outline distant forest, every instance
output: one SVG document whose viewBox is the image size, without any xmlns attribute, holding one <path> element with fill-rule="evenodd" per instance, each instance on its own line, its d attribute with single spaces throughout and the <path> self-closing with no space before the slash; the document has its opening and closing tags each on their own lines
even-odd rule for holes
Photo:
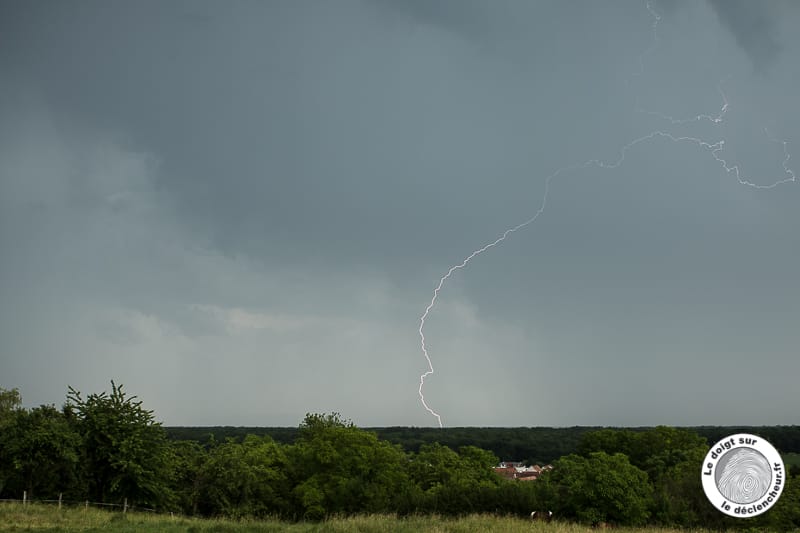
<svg viewBox="0 0 800 533">
<path fill-rule="evenodd" d="M 414 427 L 384 427 L 362 428 L 377 434 L 378 438 L 400 446 L 407 451 L 417 453 L 422 445 L 436 443 L 455 449 L 464 446 L 474 446 L 492 452 L 503 461 L 520 461 L 529 464 L 548 464 L 561 457 L 577 452 L 582 438 L 585 434 L 605 428 L 579 426 L 566 428 L 532 427 L 504 428 L 500 427 L 458 427 L 436 428 Z M 247 435 L 268 436 L 282 444 L 290 444 L 296 440 L 300 429 L 296 427 L 165 427 L 169 439 L 193 441 L 206 445 L 212 440 L 224 441 L 229 437 L 240 441 Z M 800 454 L 800 425 L 786 426 L 705 426 L 684 428 L 706 439 L 709 446 L 732 433 L 750 433 L 762 436 L 783 454 Z M 623 428 L 635 431 L 646 431 L 653 428 Z"/>
</svg>

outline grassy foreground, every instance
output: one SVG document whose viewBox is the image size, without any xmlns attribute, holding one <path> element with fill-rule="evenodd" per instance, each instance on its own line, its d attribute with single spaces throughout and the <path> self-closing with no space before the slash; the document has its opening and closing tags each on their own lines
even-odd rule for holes
<svg viewBox="0 0 800 533">
<path fill-rule="evenodd" d="M 534 523 L 526 519 L 478 515 L 455 519 L 427 516 L 400 518 L 388 515 L 361 516 L 348 518 L 336 518 L 319 523 L 289 523 L 276 520 L 245 520 L 241 521 L 176 517 L 135 512 L 123 515 L 120 511 L 109 511 L 100 509 L 66 508 L 59 510 L 55 505 L 39 504 L 0 503 L 0 531 L 40 531 L 91 532 L 96 531 L 190 533 L 213 532 L 235 533 L 256 532 L 283 532 L 298 533 L 313 532 L 360 533 L 397 532 L 466 533 L 491 531 L 518 532 L 584 533 L 593 530 L 585 526 L 554 522 L 550 524 Z M 680 530 L 656 528 L 621 528 L 613 530 L 620 532 L 671 533 L 688 533 Z"/>
</svg>

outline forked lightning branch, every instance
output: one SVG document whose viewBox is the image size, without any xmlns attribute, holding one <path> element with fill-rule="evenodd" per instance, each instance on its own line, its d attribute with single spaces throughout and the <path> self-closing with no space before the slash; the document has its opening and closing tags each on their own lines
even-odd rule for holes
<svg viewBox="0 0 800 533">
<path fill-rule="evenodd" d="M 501 244 L 513 234 L 534 223 L 545 211 L 552 181 L 561 175 L 591 168 L 608 170 L 617 168 L 624 163 L 627 152 L 642 143 L 663 140 L 675 143 L 692 145 L 708 153 L 721 167 L 727 174 L 733 176 L 739 184 L 758 190 L 767 190 L 796 181 L 796 175 L 789 165 L 791 157 L 788 146 L 788 141 L 774 138 L 768 130 L 764 129 L 764 133 L 771 142 L 782 145 L 783 154 L 782 166 L 783 174 L 779 179 L 761 180 L 746 176 L 737 164 L 729 164 L 729 158 L 725 155 L 726 143 L 724 139 L 708 140 L 693 136 L 677 135 L 665 130 L 654 130 L 627 143 L 620 148 L 616 159 L 608 161 L 593 159 L 561 167 L 545 178 L 543 195 L 538 208 L 528 219 L 504 231 L 494 240 L 474 250 L 460 262 L 450 267 L 435 286 L 432 297 L 419 320 L 419 334 L 422 353 L 428 368 L 420 375 L 418 393 L 420 401 L 425 410 L 436 419 L 440 427 L 444 427 L 441 415 L 427 403 L 424 393 L 425 379 L 434 374 L 434 366 L 426 344 L 425 329 L 426 320 L 432 311 L 448 279 L 478 256 Z M 706 121 L 715 126 L 722 124 L 726 115 L 732 107 L 723 89 L 721 82 L 718 88 L 722 99 L 720 111 L 716 115 L 702 114 L 683 119 L 677 119 L 661 112 L 644 110 L 639 107 L 638 98 L 633 111 L 654 116 L 666 122 L 668 126 L 684 125 Z M 651 53 L 658 43 L 658 27 L 661 17 L 650 1 L 645 6 L 652 20 L 652 37 L 650 45 L 639 57 L 639 71 L 632 76 L 641 76 L 645 69 L 645 57 Z"/>
</svg>

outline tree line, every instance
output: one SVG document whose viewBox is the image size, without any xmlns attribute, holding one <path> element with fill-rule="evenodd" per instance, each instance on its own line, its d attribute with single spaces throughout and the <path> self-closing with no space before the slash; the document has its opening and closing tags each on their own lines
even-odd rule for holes
<svg viewBox="0 0 800 533">
<path fill-rule="evenodd" d="M 140 400 L 112 381 L 111 391 L 84 395 L 70 387 L 62 408 L 49 405 L 24 410 L 18 390 L 0 389 L 0 498 L 18 498 L 24 490 L 31 499 L 53 499 L 62 493 L 65 500 L 121 503 L 200 516 L 255 517 L 278 516 L 288 520 L 321 520 L 328 516 L 368 513 L 463 515 L 473 513 L 491 513 L 527 516 L 533 511 L 552 511 L 557 519 L 591 524 L 605 522 L 623 525 L 657 524 L 665 526 L 789 530 L 800 527 L 800 475 L 793 471 L 777 504 L 767 514 L 741 521 L 720 514 L 706 499 L 700 483 L 700 466 L 708 448 L 708 439 L 687 428 L 595 429 L 584 431 L 570 452 L 552 461 L 554 468 L 533 481 L 505 480 L 493 471 L 499 460 L 495 452 L 470 444 L 422 440 L 412 451 L 358 427 L 336 414 L 308 414 L 294 432 L 292 441 L 280 442 L 268 435 L 249 434 L 219 439 L 212 433 L 202 441 L 172 438 Z"/>
<path fill-rule="evenodd" d="M 417 453 L 423 445 L 437 443 L 456 449 L 461 446 L 470 445 L 491 451 L 501 459 L 544 465 L 575 451 L 583 434 L 601 428 L 581 427 L 559 428 L 538 427 L 534 428 L 468 427 L 447 427 L 443 428 L 421 427 L 375 427 L 363 429 L 376 433 L 379 438 L 401 446 L 405 451 Z M 229 427 L 166 427 L 167 434 L 171 439 L 182 440 L 192 440 L 205 444 L 212 436 L 217 439 L 231 437 L 240 439 L 249 434 L 271 437 L 278 442 L 285 444 L 293 443 L 300 430 L 296 427 Z"/>
<path fill-rule="evenodd" d="M 502 460 L 544 465 L 569 454 L 576 453 L 585 434 L 603 429 L 599 427 L 578 426 L 574 427 L 449 427 L 442 428 L 422 427 L 382 427 L 364 428 L 377 434 L 378 438 L 399 445 L 408 452 L 418 452 L 421 446 L 436 442 L 454 449 L 467 444 L 491 451 Z M 212 437 L 221 440 L 230 437 L 240 440 L 247 435 L 269 436 L 279 443 L 289 444 L 295 441 L 299 432 L 298 427 L 245 427 L 218 426 L 214 427 L 166 427 L 168 438 L 176 440 L 192 440 L 206 445 Z M 740 426 L 701 426 L 686 428 L 713 443 L 728 435 L 739 433 L 759 434 L 784 453 L 800 454 L 800 426 L 766 426 L 762 427 Z M 631 428 L 627 431 L 642 432 L 653 428 Z"/>
</svg>

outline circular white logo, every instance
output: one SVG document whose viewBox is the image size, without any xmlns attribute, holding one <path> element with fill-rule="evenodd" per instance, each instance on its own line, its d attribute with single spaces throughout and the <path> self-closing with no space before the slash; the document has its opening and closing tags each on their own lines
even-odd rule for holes
<svg viewBox="0 0 800 533">
<path fill-rule="evenodd" d="M 772 507 L 781 495 L 785 481 L 784 465 L 781 456 L 771 444 L 759 436 L 743 433 L 728 436 L 713 445 L 706 456 L 701 475 L 703 488 L 708 499 L 719 511 L 734 517 L 751 517 L 764 513 Z"/>
</svg>

